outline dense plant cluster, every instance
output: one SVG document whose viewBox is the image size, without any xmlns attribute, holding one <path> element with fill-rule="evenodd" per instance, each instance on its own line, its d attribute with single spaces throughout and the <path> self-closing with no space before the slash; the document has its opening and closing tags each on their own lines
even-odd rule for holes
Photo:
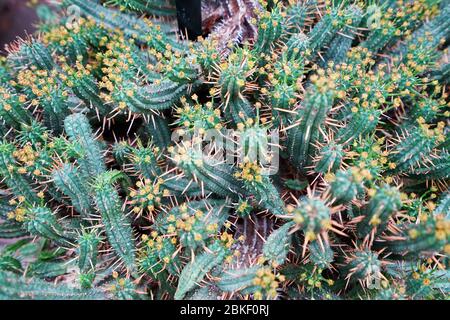
<svg viewBox="0 0 450 320">
<path fill-rule="evenodd" d="M 209 20 L 205 37 L 196 41 L 182 40 L 177 32 L 174 4 L 161 0 L 61 0 L 57 7 L 37 6 L 41 21 L 36 35 L 9 45 L 7 55 L 0 58 L 0 239 L 0 298 L 19 299 L 446 299 L 449 291 L 450 210 L 449 103 L 447 89 L 449 77 L 450 4 L 443 0 L 320 1 L 213 1 L 203 9 Z M 212 131 L 231 143 L 238 137 L 239 145 L 225 161 L 218 146 L 203 139 Z M 221 16 L 219 6 L 225 6 L 240 19 Z M 272 131 L 279 139 L 269 147 L 265 142 Z M 173 133 L 193 139 L 173 140 Z M 250 157 L 256 151 L 265 157 Z M 232 128 L 233 136 L 224 134 Z"/>
</svg>

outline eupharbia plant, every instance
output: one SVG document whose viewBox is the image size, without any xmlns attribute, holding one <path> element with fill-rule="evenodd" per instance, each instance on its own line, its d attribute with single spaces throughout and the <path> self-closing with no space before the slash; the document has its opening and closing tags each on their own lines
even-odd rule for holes
<svg viewBox="0 0 450 320">
<path fill-rule="evenodd" d="M 0 63 L 0 299 L 445 299 L 449 298 L 450 209 L 449 102 L 448 98 L 450 21 L 450 6 L 447 1 L 431 0 L 327 1 L 323 0 L 243 1 L 204 2 L 203 9 L 208 25 L 204 37 L 190 42 L 178 34 L 174 2 L 161 0 L 60 0 L 57 5 L 38 4 L 37 10 L 40 20 L 36 34 L 8 45 Z M 217 156 L 219 144 L 205 143 L 202 137 L 212 132 L 237 146 L 226 161 Z M 274 153 L 264 142 L 271 131 L 279 134 Z M 173 133 L 193 136 L 189 141 L 172 139 Z M 277 167 L 267 171 L 265 164 L 278 157 Z M 219 17 L 237 11 L 242 20 Z M 248 156 L 254 151 L 263 151 L 264 159 Z M 209 19 L 210 7 L 214 5 L 215 19 Z"/>
</svg>

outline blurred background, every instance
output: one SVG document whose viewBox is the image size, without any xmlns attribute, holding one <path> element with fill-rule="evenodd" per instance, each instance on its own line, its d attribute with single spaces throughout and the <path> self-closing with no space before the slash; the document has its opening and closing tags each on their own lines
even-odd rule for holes
<svg viewBox="0 0 450 320">
<path fill-rule="evenodd" d="M 33 26 L 36 21 L 35 9 L 31 8 L 28 0 L 0 0 L 0 51 L 3 52 L 6 44 L 16 39 L 17 36 L 23 37 L 32 33 L 34 29 Z"/>
</svg>

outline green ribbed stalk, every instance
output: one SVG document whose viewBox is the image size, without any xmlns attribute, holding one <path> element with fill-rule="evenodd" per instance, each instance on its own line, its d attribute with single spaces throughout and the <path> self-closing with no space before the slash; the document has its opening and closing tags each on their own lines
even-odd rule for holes
<svg viewBox="0 0 450 320">
<path fill-rule="evenodd" d="M 23 196 L 28 203 L 32 204 L 36 204 L 40 202 L 40 200 L 30 182 L 26 179 L 24 175 L 19 173 L 17 165 L 13 157 L 13 153 L 15 148 L 12 144 L 6 143 L 0 143 L 0 175 L 4 180 L 5 183 L 16 197 L 20 197 Z"/>
<path fill-rule="evenodd" d="M 58 221 L 54 213 L 50 209 L 43 207 L 35 207 L 27 210 L 25 218 L 25 226 L 28 232 L 33 235 L 42 237 L 53 241 L 63 247 L 67 247 L 73 243 L 73 236 L 68 233 Z"/>
<path fill-rule="evenodd" d="M 65 119 L 64 124 L 65 130 L 70 139 L 74 144 L 75 150 L 78 154 L 77 159 L 80 165 L 80 170 L 87 179 L 91 179 L 98 174 L 103 173 L 106 169 L 103 158 L 103 152 L 99 143 L 99 142 L 94 139 L 92 129 L 86 116 L 82 114 L 73 114 Z"/>
<path fill-rule="evenodd" d="M 375 194 L 370 200 L 363 213 L 365 216 L 364 220 L 358 224 L 358 231 L 360 236 L 364 237 L 370 233 L 374 229 L 376 230 L 375 235 L 381 234 L 386 228 L 389 222 L 390 217 L 401 208 L 401 203 L 400 194 L 397 188 L 391 187 L 386 185 L 378 189 Z"/>
<path fill-rule="evenodd" d="M 186 157 L 182 155 L 175 155 L 174 160 L 188 177 L 192 178 L 205 187 L 218 195 L 224 197 L 238 198 L 240 194 L 244 194 L 243 184 L 235 178 L 233 169 L 230 165 L 216 163 L 212 160 L 202 158 L 202 153 L 194 148 L 189 148 L 185 151 L 188 153 Z"/>
<path fill-rule="evenodd" d="M 177 300 L 183 299 L 184 296 L 197 285 L 212 268 L 218 265 L 222 262 L 225 257 L 227 250 L 223 248 L 220 244 L 216 243 L 209 247 L 209 251 L 205 252 L 200 255 L 196 257 L 196 259 L 185 266 L 180 275 L 177 290 L 174 297 Z"/>
<path fill-rule="evenodd" d="M 43 280 L 28 278 L 9 272 L 0 271 L 0 299 L 23 300 L 90 300 L 105 299 L 105 295 L 98 290 L 78 290 L 62 284 L 55 285 Z"/>
<path fill-rule="evenodd" d="M 116 189 L 114 186 L 114 182 L 122 176 L 119 172 L 110 171 L 102 174 L 97 177 L 94 184 L 94 196 L 96 207 L 101 217 L 101 221 L 107 237 L 108 241 L 113 249 L 119 257 L 125 264 L 127 268 L 134 269 L 135 262 L 134 243 L 133 231 L 129 221 L 122 209 L 122 202 Z"/>
<path fill-rule="evenodd" d="M 319 129 L 323 126 L 327 113 L 331 109 L 333 101 L 333 91 L 329 89 L 323 90 L 318 90 L 317 88 L 313 88 L 307 93 L 302 107 L 298 111 L 298 113 L 294 120 L 295 127 L 291 128 L 288 132 L 288 151 L 291 161 L 301 172 L 305 172 L 305 167 L 311 164 L 312 158 L 314 155 L 315 149 L 313 145 L 319 138 Z"/>
<path fill-rule="evenodd" d="M 77 168 L 68 164 L 64 164 L 62 167 L 52 172 L 53 181 L 57 188 L 62 191 L 65 195 L 69 197 L 75 209 L 84 217 L 88 217 L 91 210 L 92 205 L 91 200 L 88 189 L 88 185 L 82 178 Z"/>
</svg>

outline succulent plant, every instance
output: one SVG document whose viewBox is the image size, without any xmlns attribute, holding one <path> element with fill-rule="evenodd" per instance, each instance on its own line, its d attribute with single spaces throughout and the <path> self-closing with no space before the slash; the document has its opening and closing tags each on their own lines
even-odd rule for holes
<svg viewBox="0 0 450 320">
<path fill-rule="evenodd" d="M 448 299 L 448 273 L 450 248 L 449 151 L 448 47 L 450 38 L 450 4 L 441 0 L 391 1 L 204 1 L 204 36 L 194 41 L 179 37 L 174 0 L 63 0 L 51 6 L 39 4 L 38 34 L 9 45 L 0 61 L 0 298 L 11 299 L 356 299 Z M 74 6 L 81 16 L 69 16 Z"/>
</svg>

